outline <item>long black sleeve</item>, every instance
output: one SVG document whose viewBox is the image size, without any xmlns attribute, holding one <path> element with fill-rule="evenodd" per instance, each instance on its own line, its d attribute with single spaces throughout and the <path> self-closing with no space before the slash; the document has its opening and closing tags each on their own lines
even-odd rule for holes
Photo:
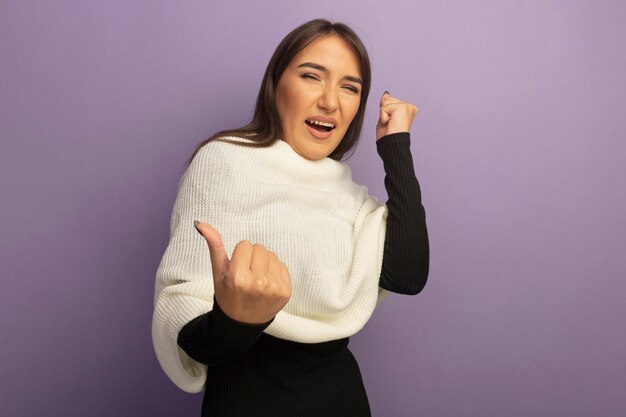
<svg viewBox="0 0 626 417">
<path fill-rule="evenodd" d="M 429 243 L 425 217 L 425 212 L 421 199 L 421 190 L 415 174 L 412 156 L 410 150 L 410 132 L 402 132 L 387 135 L 377 141 L 377 151 L 382 159 L 386 175 L 384 183 L 389 197 L 387 203 L 388 213 L 383 261 L 379 286 L 395 293 L 416 295 L 425 287 L 429 270 Z"/>
<path fill-rule="evenodd" d="M 214 296 L 213 310 L 197 317 L 186 324 L 179 333 L 177 340 L 178 345 L 193 359 L 209 366 L 217 366 L 225 364 L 249 350 L 260 337 L 264 329 L 270 325 L 273 319 L 266 323 L 260 324 L 249 324 L 236 321 L 225 314 L 218 305 Z"/>
</svg>

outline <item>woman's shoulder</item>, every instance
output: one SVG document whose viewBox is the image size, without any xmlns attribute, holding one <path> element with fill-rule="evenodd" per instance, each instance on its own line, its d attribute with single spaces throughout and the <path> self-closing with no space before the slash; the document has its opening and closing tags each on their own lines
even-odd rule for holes
<svg viewBox="0 0 626 417">
<path fill-rule="evenodd" d="M 230 135 L 226 136 L 220 136 L 213 139 L 201 146 L 198 150 L 198 156 L 201 156 L 205 158 L 209 157 L 220 156 L 222 157 L 227 155 L 232 147 L 240 143 L 250 143 L 255 141 L 243 136 L 235 136 Z"/>
<path fill-rule="evenodd" d="M 225 135 L 219 136 L 202 145 L 198 150 L 190 166 L 194 164 L 194 169 L 204 172 L 208 170 L 214 171 L 225 170 L 233 170 L 240 166 L 240 168 L 253 162 L 261 156 L 256 150 L 264 145 L 257 145 L 259 141 L 250 138 L 256 134 Z"/>
<path fill-rule="evenodd" d="M 223 139 L 228 139 L 233 141 L 246 139 L 234 137 L 220 137 L 213 139 L 199 147 L 187 168 L 187 174 L 193 176 L 202 176 L 223 174 L 232 170 L 235 165 L 237 153 L 231 148 L 238 145 L 231 144 Z"/>
</svg>

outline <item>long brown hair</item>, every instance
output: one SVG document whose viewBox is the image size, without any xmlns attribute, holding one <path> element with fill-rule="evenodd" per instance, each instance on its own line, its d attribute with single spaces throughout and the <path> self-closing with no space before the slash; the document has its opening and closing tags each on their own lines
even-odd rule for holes
<svg viewBox="0 0 626 417">
<path fill-rule="evenodd" d="M 301 25 L 294 29 L 280 42 L 270 60 L 266 69 L 257 99 L 253 119 L 246 125 L 237 129 L 220 131 L 198 144 L 193 153 L 187 161 L 187 167 L 202 146 L 222 136 L 233 136 L 244 137 L 254 142 L 247 143 L 237 142 L 222 138 L 221 141 L 252 147 L 267 147 L 283 136 L 282 128 L 275 101 L 275 89 L 282 74 L 295 55 L 319 37 L 329 35 L 338 35 L 353 47 L 360 59 L 361 75 L 363 81 L 359 109 L 341 141 L 334 151 L 328 156 L 332 159 L 340 161 L 345 153 L 356 147 L 358 143 L 363 123 L 366 104 L 371 84 L 371 70 L 369 56 L 366 49 L 357 34 L 348 26 L 340 22 L 332 23 L 325 19 L 315 19 Z"/>
</svg>

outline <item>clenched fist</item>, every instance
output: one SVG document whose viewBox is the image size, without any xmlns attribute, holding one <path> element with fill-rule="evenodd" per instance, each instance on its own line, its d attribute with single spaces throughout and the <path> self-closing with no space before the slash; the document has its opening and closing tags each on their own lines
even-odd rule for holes
<svg viewBox="0 0 626 417">
<path fill-rule="evenodd" d="M 380 102 L 380 109 L 379 120 L 376 127 L 376 141 L 384 136 L 389 134 L 409 131 L 413 121 L 419 110 L 417 106 L 402 101 L 393 97 L 385 90 Z"/>
<path fill-rule="evenodd" d="M 236 245 L 230 260 L 224 248 L 222 238 L 218 231 L 209 224 L 205 223 L 195 222 L 197 229 L 206 240 L 208 244 L 211 259 L 215 296 L 217 302 L 224 313 L 231 318 L 244 323 L 259 324 L 268 322 L 286 305 L 291 296 L 291 283 L 290 276 L 285 264 L 281 262 L 275 253 L 267 250 L 260 244 L 253 244 L 249 241 L 243 240 Z"/>
</svg>

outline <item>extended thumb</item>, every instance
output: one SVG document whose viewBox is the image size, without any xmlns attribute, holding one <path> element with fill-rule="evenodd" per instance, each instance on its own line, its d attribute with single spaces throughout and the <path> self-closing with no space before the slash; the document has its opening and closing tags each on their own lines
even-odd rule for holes
<svg viewBox="0 0 626 417">
<path fill-rule="evenodd" d="M 196 229 L 206 240 L 209 248 L 214 279 L 222 276 L 229 263 L 229 259 L 224 247 L 221 236 L 217 230 L 207 223 L 202 223 L 195 219 L 194 224 Z"/>
</svg>

